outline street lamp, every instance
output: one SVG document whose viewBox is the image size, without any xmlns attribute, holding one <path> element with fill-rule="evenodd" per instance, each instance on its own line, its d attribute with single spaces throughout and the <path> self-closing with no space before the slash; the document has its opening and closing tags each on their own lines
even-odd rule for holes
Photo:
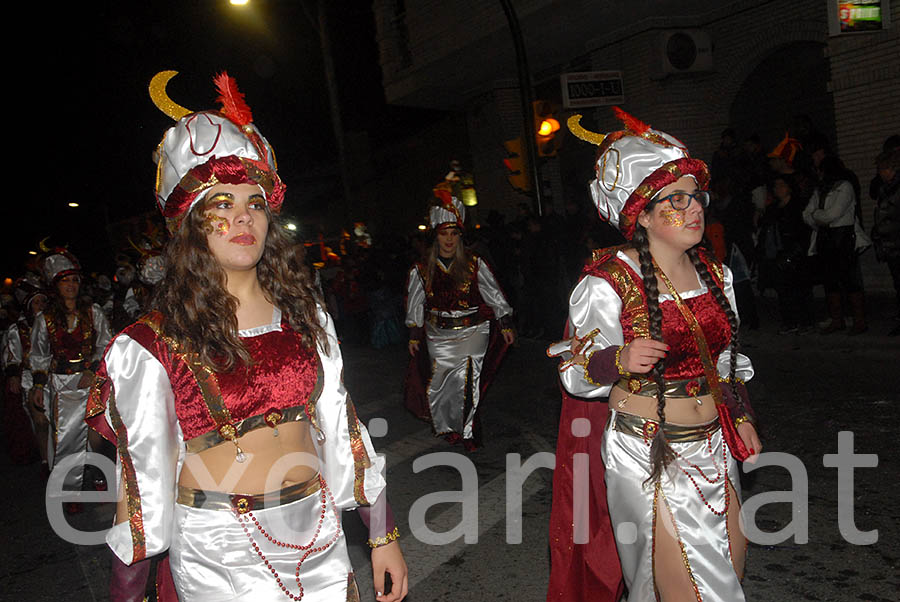
<svg viewBox="0 0 900 602">
<path fill-rule="evenodd" d="M 78 202 L 73 202 L 75 201 L 67 203 L 69 204 L 67 205 L 72 208 L 77 208 L 80 206 Z"/>
<path fill-rule="evenodd" d="M 249 0 L 230 0 L 230 4 L 233 6 L 245 6 L 249 4 Z"/>
</svg>

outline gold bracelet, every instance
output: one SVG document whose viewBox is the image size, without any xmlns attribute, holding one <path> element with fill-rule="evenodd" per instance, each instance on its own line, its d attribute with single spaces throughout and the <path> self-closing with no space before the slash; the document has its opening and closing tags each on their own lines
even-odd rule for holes
<svg viewBox="0 0 900 602">
<path fill-rule="evenodd" d="M 621 364 L 620 355 L 624 347 L 625 346 L 619 346 L 616 351 L 615 356 L 615 365 L 620 375 L 627 378 L 631 378 L 631 373 L 625 370 Z"/>
<path fill-rule="evenodd" d="M 370 548 L 375 549 L 375 548 L 384 546 L 390 543 L 399 539 L 399 530 L 396 526 L 393 531 L 389 532 L 384 536 L 375 538 L 374 540 L 370 538 L 367 542 Z"/>
<path fill-rule="evenodd" d="M 411 339 L 410 338 L 409 343 L 417 343 L 417 344 L 421 341 L 418 339 Z"/>
<path fill-rule="evenodd" d="M 749 422 L 752 424 L 753 422 L 751 418 L 747 415 L 745 414 L 734 419 L 734 424 L 735 428 L 736 428 L 745 422 Z"/>
</svg>

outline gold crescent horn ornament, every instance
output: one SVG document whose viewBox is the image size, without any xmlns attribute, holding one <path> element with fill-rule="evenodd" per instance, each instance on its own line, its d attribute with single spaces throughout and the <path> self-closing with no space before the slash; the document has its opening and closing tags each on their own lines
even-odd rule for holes
<svg viewBox="0 0 900 602">
<path fill-rule="evenodd" d="M 577 137 L 585 141 L 599 146 L 603 142 L 605 135 L 590 131 L 581 126 L 580 121 L 583 115 L 576 114 L 569 117 L 567 121 L 568 129 Z"/>
<path fill-rule="evenodd" d="M 51 251 L 51 249 L 46 245 L 46 241 L 51 237 L 49 236 L 48 236 L 43 239 L 39 241 L 39 248 L 42 252 L 46 253 Z"/>
<path fill-rule="evenodd" d="M 179 72 L 170 70 L 157 73 L 151 80 L 149 87 L 150 96 L 154 104 L 164 113 L 176 121 L 193 112 L 192 111 L 177 104 L 169 98 L 166 89 L 168 82 Z"/>
</svg>

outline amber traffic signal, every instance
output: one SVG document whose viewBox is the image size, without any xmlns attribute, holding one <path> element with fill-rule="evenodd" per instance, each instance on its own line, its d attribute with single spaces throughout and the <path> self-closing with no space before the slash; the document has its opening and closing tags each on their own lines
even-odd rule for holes
<svg viewBox="0 0 900 602">
<path fill-rule="evenodd" d="M 535 140 L 538 156 L 552 156 L 556 155 L 559 140 L 557 139 L 560 128 L 559 121 L 555 118 L 553 105 L 548 101 L 543 100 L 533 101 L 533 112 L 535 136 Z"/>
</svg>

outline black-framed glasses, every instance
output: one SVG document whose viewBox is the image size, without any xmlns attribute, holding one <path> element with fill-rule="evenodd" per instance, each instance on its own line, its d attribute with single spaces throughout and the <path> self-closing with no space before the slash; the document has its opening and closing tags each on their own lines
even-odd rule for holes
<svg viewBox="0 0 900 602">
<path fill-rule="evenodd" d="M 693 193 L 679 191 L 655 200 L 655 203 L 660 203 L 668 201 L 673 209 L 680 210 L 685 210 L 689 207 L 692 200 L 695 200 L 703 208 L 709 207 L 710 197 L 708 191 L 698 190 Z"/>
</svg>

